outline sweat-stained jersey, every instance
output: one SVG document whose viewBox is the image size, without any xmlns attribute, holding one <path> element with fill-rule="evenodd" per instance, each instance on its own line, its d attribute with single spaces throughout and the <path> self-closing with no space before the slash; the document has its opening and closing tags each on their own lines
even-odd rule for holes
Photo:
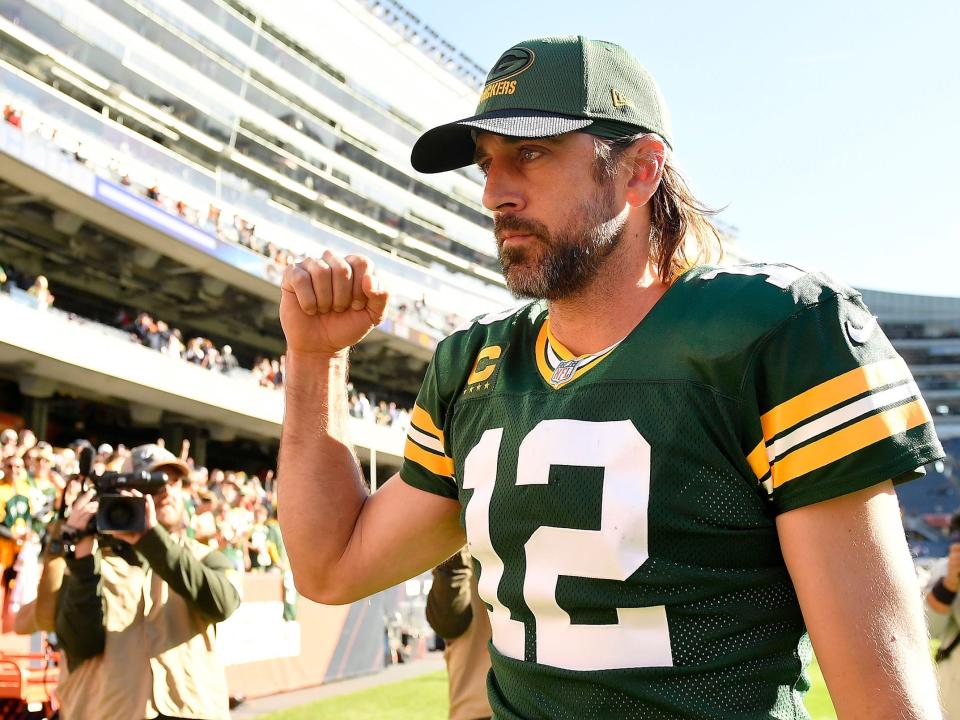
<svg viewBox="0 0 960 720">
<path fill-rule="evenodd" d="M 780 551 L 774 520 L 778 514 L 893 479 L 916 477 L 922 465 L 943 457 L 928 411 L 910 374 L 854 290 L 785 265 L 749 265 L 725 268 L 697 267 L 680 277 L 636 328 L 621 343 L 589 357 L 575 358 L 552 337 L 544 303 L 481 318 L 442 341 L 428 370 L 412 418 L 401 478 L 417 488 L 460 500 L 470 550 L 478 565 L 480 594 L 490 610 L 492 670 L 487 683 L 496 719 L 540 719 L 807 718 L 802 702 L 810 651 L 800 608 Z"/>
</svg>

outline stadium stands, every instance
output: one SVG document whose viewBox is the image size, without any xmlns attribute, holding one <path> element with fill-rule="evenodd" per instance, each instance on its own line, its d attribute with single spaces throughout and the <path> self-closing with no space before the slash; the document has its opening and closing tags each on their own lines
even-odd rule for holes
<svg viewBox="0 0 960 720">
<path fill-rule="evenodd" d="M 69 444 L 79 436 L 111 447 L 103 466 L 122 462 L 124 448 L 162 438 L 172 448 L 188 447 L 195 512 L 191 530 L 232 553 L 238 568 L 283 572 L 283 553 L 268 525 L 275 499 L 273 467 L 283 410 L 284 343 L 277 319 L 280 276 L 287 264 L 325 249 L 370 255 L 396 293 L 387 320 L 352 352 L 350 422 L 358 457 L 374 485 L 399 466 L 412 401 L 435 344 L 465 319 L 513 303 L 497 271 L 488 217 L 480 204 L 482 179 L 474 168 L 428 178 L 409 167 L 409 147 L 439 108 L 468 110 L 479 81 L 477 66 L 392 0 L 317 1 L 325 20 L 310 39 L 301 38 L 279 4 L 257 0 L 0 0 L 0 315 L 0 426 L 18 430 L 16 453 L 25 457 L 39 510 L 45 482 L 74 470 Z M 913 369 L 950 454 L 922 479 L 899 488 L 908 536 L 917 555 L 939 554 L 946 545 L 944 519 L 960 505 L 960 300 L 866 292 L 868 303 Z M 23 531 L 23 543 L 35 542 L 43 523 Z M 350 58 L 336 28 L 350 26 Z M 28 428 L 48 444 L 30 444 Z"/>
</svg>

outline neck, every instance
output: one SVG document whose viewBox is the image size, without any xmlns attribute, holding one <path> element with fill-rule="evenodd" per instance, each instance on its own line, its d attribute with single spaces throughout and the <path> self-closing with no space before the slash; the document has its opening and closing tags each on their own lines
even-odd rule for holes
<svg viewBox="0 0 960 720">
<path fill-rule="evenodd" d="M 649 223 L 642 223 L 635 229 L 627 228 L 624 239 L 608 257 L 594 281 L 575 296 L 548 302 L 552 334 L 576 356 L 598 352 L 621 340 L 639 324 L 668 289 L 668 285 L 662 282 L 649 256 Z"/>
</svg>

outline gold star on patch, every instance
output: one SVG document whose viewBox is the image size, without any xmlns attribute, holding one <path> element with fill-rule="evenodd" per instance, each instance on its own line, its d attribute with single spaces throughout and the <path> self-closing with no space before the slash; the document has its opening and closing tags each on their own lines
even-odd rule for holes
<svg viewBox="0 0 960 720">
<path fill-rule="evenodd" d="M 484 385 L 484 389 L 490 389 L 490 383 L 488 382 Z"/>
</svg>

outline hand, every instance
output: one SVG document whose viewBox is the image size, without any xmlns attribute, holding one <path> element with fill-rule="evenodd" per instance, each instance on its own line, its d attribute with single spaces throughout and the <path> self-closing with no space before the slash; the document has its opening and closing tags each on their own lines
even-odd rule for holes
<svg viewBox="0 0 960 720">
<path fill-rule="evenodd" d="M 944 587 L 951 592 L 957 592 L 960 587 L 960 543 L 954 543 L 950 545 L 947 568 L 943 581 Z"/>
<path fill-rule="evenodd" d="M 157 525 L 157 517 L 155 503 L 152 495 L 144 495 L 140 491 L 134 490 L 122 490 L 121 494 L 128 497 L 141 497 L 145 498 L 145 527 L 143 532 L 133 532 L 129 533 L 113 532 L 110 534 L 134 546 L 148 532 Z"/>
<path fill-rule="evenodd" d="M 67 527 L 79 532 L 85 531 L 96 514 L 98 509 L 98 501 L 94 499 L 96 496 L 96 490 L 92 488 L 82 493 L 72 502 L 70 509 L 70 514 L 65 523 Z"/>
<path fill-rule="evenodd" d="M 66 527 L 79 532 L 85 532 L 98 511 L 98 501 L 94 499 L 96 495 L 95 489 L 91 488 L 78 496 L 72 503 L 70 509 L 70 514 L 65 523 Z M 91 535 L 81 539 L 76 545 L 74 557 L 81 558 L 91 555 L 94 550 L 95 536 Z M 79 483 L 72 483 L 75 487 L 80 488 Z"/>
<path fill-rule="evenodd" d="M 320 259 L 308 258 L 301 262 L 286 268 L 281 285 L 280 320 L 290 351 L 310 354 L 333 355 L 359 342 L 384 318 L 389 298 L 388 291 L 381 290 L 369 260 L 363 256 L 351 255 L 342 258 L 327 250 Z"/>
</svg>

